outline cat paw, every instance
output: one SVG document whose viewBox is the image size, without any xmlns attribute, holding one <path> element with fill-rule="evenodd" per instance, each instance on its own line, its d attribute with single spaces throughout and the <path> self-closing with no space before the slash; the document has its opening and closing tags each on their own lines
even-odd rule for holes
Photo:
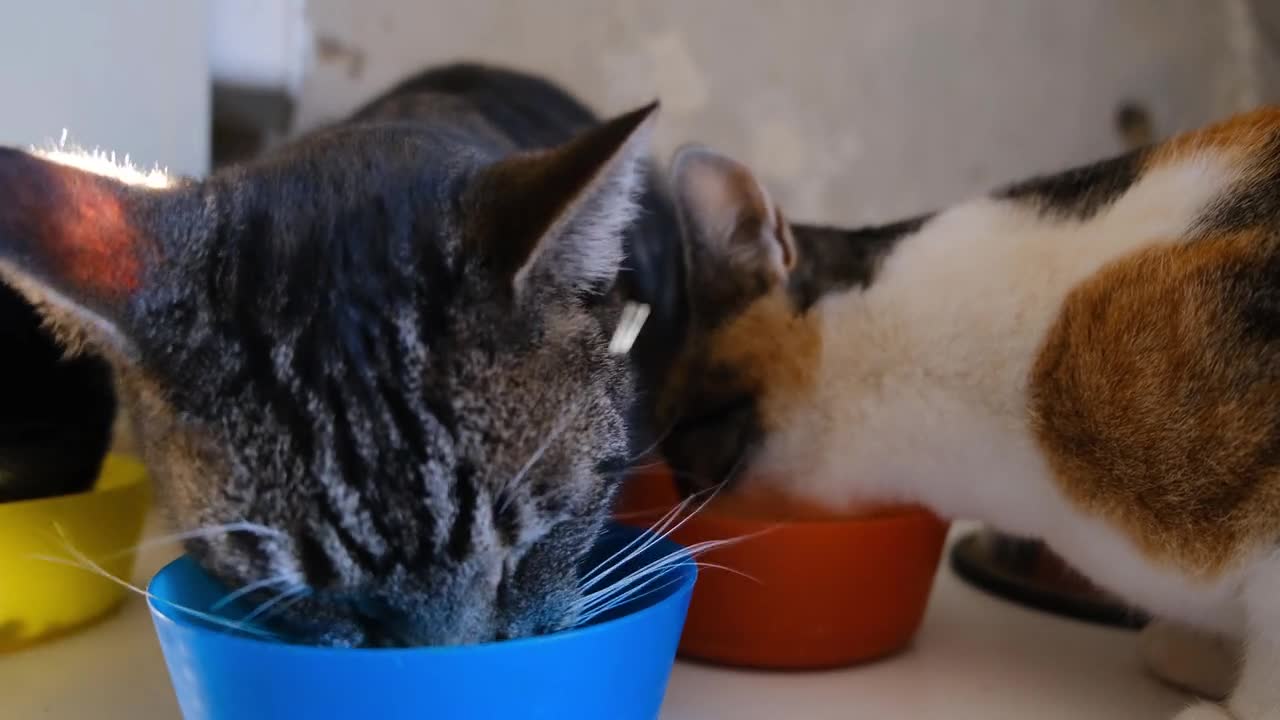
<svg viewBox="0 0 1280 720">
<path fill-rule="evenodd" d="M 1203 703 L 1189 707 L 1176 715 L 1174 720 L 1235 720 L 1233 716 L 1225 709 L 1221 706 L 1207 703 Z"/>
<path fill-rule="evenodd" d="M 1147 669 L 1158 678 L 1169 684 L 1208 699 L 1224 700 L 1234 686 L 1240 659 L 1239 644 L 1233 640 L 1169 621 L 1155 620 L 1144 628 L 1140 637 L 1140 650 Z M 1206 717 L 1229 717 L 1224 715 L 1211 715 Z"/>
</svg>

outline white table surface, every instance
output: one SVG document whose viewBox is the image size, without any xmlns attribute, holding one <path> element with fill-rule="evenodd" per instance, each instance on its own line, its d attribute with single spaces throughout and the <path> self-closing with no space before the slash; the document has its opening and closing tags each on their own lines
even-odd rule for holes
<svg viewBox="0 0 1280 720">
<path fill-rule="evenodd" d="M 931 720 L 996 720 L 1013 719 L 1166 720 L 1188 700 L 1144 675 L 1136 653 L 1134 634 L 1061 619 L 1024 609 L 990 597 L 965 585 L 943 564 L 924 625 L 911 649 L 890 659 L 852 669 L 814 673 L 767 673 L 736 671 L 680 662 L 673 672 L 661 720 L 828 720 L 857 718 Z M 12 654 L 0 655 L 0 720 L 170 720 L 180 717 L 143 599 L 134 597 L 113 617 L 83 632 Z M 149 551 L 139 563 L 138 578 L 144 578 L 166 561 L 172 551 Z"/>
</svg>

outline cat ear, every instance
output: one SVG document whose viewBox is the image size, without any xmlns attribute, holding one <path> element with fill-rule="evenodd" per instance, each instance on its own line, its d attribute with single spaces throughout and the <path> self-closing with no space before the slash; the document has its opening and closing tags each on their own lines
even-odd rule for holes
<svg viewBox="0 0 1280 720">
<path fill-rule="evenodd" d="M 85 342 L 114 347 L 117 351 L 128 352 L 126 321 L 132 303 L 146 283 L 146 267 L 154 248 L 136 220 L 138 200 L 146 191 L 116 179 L 9 148 L 0 148 L 0 280 L 12 285 L 27 301 L 39 307 L 63 343 L 73 348 Z"/>
<path fill-rule="evenodd" d="M 787 224 L 764 187 L 744 165 L 702 146 L 688 145 L 678 150 L 674 158 L 671 171 L 676 202 L 687 249 L 691 277 L 696 274 L 720 275 L 727 272 L 734 278 L 757 277 L 770 286 L 784 280 L 797 261 L 795 245 Z"/>
<path fill-rule="evenodd" d="M 498 162 L 484 171 L 473 189 L 478 195 L 479 237 L 491 262 L 509 280 L 517 298 L 526 293 L 532 284 L 548 283 L 577 292 L 600 289 L 615 280 L 624 254 L 622 234 L 638 212 L 637 197 L 644 181 L 643 169 L 658 103 L 655 102 L 585 131 L 564 144 L 548 150 L 521 154 Z"/>
<path fill-rule="evenodd" d="M 763 186 L 744 165 L 704 147 L 689 145 L 678 150 L 672 162 L 672 183 L 685 253 L 686 285 L 692 317 L 705 324 L 714 325 L 786 281 L 797 260 L 795 241 L 786 222 Z"/>
</svg>

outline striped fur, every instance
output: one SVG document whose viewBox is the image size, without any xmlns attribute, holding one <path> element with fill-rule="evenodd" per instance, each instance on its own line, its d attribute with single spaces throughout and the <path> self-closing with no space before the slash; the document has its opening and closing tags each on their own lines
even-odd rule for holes
<svg viewBox="0 0 1280 720">
<path fill-rule="evenodd" d="M 1014 534 L 1041 537 L 1096 582 L 1165 618 L 1244 641 L 1238 685 L 1223 707 L 1198 706 L 1185 717 L 1280 718 L 1280 445 L 1280 345 L 1280 109 L 1264 109 L 1112 160 L 1024 182 L 907 224 L 844 232 L 786 223 L 745 167 L 703 149 L 686 150 L 677 160 L 675 180 L 689 259 L 690 342 L 668 377 L 659 412 L 676 427 L 663 450 L 694 488 L 719 481 L 735 468 L 742 485 L 780 490 L 838 512 L 866 501 L 920 501 L 947 515 L 981 519 Z"/>
<path fill-rule="evenodd" d="M 538 78 L 465 64 L 441 68 L 406 83 L 342 123 L 323 128 L 255 161 L 164 188 L 136 186 L 15 151 L 0 150 L 0 273 L 41 309 L 65 340 L 82 340 L 112 359 L 166 507 L 181 529 L 227 524 L 270 529 L 192 539 L 188 548 L 232 588 L 280 577 L 298 578 L 310 594 L 291 604 L 285 619 L 303 640 L 339 645 L 449 644 L 535 634 L 568 624 L 577 589 L 577 563 L 605 522 L 618 468 L 629 458 L 626 419 L 634 398 L 631 371 L 606 345 L 621 307 L 615 281 L 624 251 L 655 226 L 634 221 L 638 203 L 659 217 L 667 212 L 644 168 L 652 105 L 602 124 L 573 99 Z M 78 258 L 102 258 L 100 272 Z M 638 294 L 625 276 L 623 293 Z"/>
</svg>

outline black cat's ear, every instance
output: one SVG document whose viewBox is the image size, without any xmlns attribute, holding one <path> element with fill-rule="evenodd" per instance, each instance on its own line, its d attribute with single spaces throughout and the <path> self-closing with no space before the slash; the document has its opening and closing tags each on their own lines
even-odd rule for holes
<svg viewBox="0 0 1280 720">
<path fill-rule="evenodd" d="M 562 145 L 543 151 L 518 154 L 487 167 L 473 188 L 477 217 L 476 235 L 490 261 L 510 282 L 516 297 L 523 296 L 532 285 L 548 284 L 578 292 L 599 290 L 614 282 L 624 254 L 622 235 L 637 213 L 637 197 L 644 182 L 643 168 L 658 104 L 655 102 L 587 130 Z"/>
<path fill-rule="evenodd" d="M 746 166 L 702 146 L 688 145 L 676 151 L 671 170 L 673 186 L 690 268 L 691 280 L 699 273 L 723 277 L 725 272 L 736 278 L 753 277 L 770 286 L 784 281 L 796 262 L 796 248 L 787 223 L 763 186 Z"/>
<path fill-rule="evenodd" d="M 127 319 L 131 308 L 148 281 L 148 268 L 158 250 L 139 220 L 143 197 L 151 191 L 112 177 L 10 148 L 0 148 L 0 278 L 41 310 L 63 343 L 72 348 L 87 342 L 124 352 L 129 352 Z M 98 159 L 105 168 L 110 164 Z"/>
</svg>

